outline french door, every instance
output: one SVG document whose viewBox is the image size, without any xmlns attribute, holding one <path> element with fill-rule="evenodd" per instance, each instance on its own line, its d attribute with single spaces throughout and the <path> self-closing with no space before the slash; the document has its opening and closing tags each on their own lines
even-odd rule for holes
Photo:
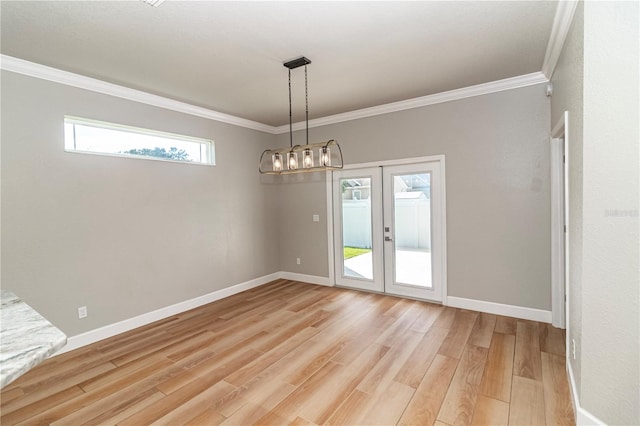
<svg viewBox="0 0 640 426">
<path fill-rule="evenodd" d="M 333 185 L 335 277 L 336 285 L 429 300 L 442 301 L 443 274 L 444 266 L 443 212 L 444 192 L 440 160 L 419 163 L 372 167 L 338 171 L 333 173 Z"/>
</svg>

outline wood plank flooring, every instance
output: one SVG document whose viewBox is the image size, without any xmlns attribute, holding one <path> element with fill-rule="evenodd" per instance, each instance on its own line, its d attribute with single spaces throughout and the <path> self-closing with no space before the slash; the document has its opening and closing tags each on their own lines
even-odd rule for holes
<svg viewBox="0 0 640 426">
<path fill-rule="evenodd" d="M 275 425 L 366 424 L 441 425 L 556 425 L 575 424 L 565 371 L 564 332 L 550 325 L 441 306 L 418 301 L 283 280 L 279 280 L 48 360 L 1 391 L 0 424 L 107 425 L 218 425 L 271 424 Z"/>
</svg>

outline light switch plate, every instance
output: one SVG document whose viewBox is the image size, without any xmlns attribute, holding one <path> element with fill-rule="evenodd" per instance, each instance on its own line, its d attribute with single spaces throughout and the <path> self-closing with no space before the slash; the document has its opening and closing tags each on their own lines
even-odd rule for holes
<svg viewBox="0 0 640 426">
<path fill-rule="evenodd" d="M 313 222 L 319 222 L 319 216 L 318 214 L 314 214 L 313 217 Z"/>
</svg>

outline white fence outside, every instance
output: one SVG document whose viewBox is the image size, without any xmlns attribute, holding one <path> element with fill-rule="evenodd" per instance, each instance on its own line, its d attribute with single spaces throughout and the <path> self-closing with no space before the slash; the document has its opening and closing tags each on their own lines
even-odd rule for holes
<svg viewBox="0 0 640 426">
<path fill-rule="evenodd" d="M 431 250 L 430 207 L 430 200 L 423 198 L 418 199 L 395 199 L 395 229 L 396 249 L 416 249 Z M 343 216 L 343 242 L 345 246 L 364 248 L 371 248 L 371 203 L 369 198 L 364 200 L 342 200 Z"/>
<path fill-rule="evenodd" d="M 371 199 L 366 199 L 362 200 L 342 200 L 343 215 L 342 219 L 343 227 L 343 246 L 363 248 L 372 248 L 372 242 L 371 235 L 372 231 L 371 220 Z"/>
<path fill-rule="evenodd" d="M 431 231 L 430 226 L 431 220 L 430 199 L 422 198 L 420 199 L 395 199 L 395 230 L 396 248 L 401 249 L 412 249 L 431 250 Z"/>
</svg>

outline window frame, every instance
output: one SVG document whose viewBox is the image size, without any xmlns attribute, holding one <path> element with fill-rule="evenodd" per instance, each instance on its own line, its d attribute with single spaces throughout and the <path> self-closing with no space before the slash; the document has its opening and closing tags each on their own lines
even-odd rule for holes
<svg viewBox="0 0 640 426">
<path fill-rule="evenodd" d="M 65 115 L 63 125 L 63 139 L 64 151 L 70 153 L 97 155 L 104 156 L 160 161 L 184 164 L 211 166 L 215 166 L 215 140 L 184 135 L 139 127 L 108 122 L 74 116 Z M 77 142 L 74 134 L 73 138 L 74 148 L 68 148 L 66 141 L 67 137 L 66 132 L 66 124 L 78 125 L 100 129 L 117 131 L 176 140 L 200 145 L 202 150 L 202 145 L 206 147 L 205 158 L 206 162 L 177 160 L 175 159 L 133 154 L 117 153 L 74 149 Z"/>
</svg>

